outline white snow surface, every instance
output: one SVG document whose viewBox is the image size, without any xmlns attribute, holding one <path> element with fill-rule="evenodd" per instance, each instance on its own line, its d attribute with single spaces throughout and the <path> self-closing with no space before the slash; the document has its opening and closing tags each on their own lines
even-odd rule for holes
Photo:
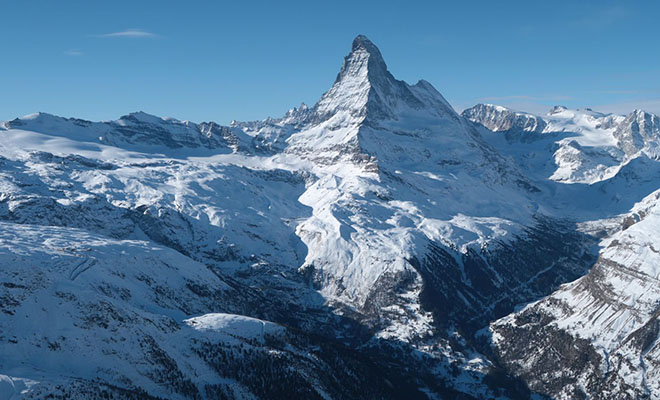
<svg viewBox="0 0 660 400">
<path fill-rule="evenodd" d="M 206 331 L 219 332 L 248 339 L 253 338 L 263 339 L 267 335 L 275 335 L 280 334 L 284 331 L 283 327 L 271 322 L 239 315 L 222 313 L 213 313 L 187 319 L 183 322 L 197 330 Z"/>
<path fill-rule="evenodd" d="M 626 116 L 601 113 L 588 109 L 575 110 L 556 105 L 547 115 L 539 116 L 519 112 L 499 106 L 485 104 L 464 111 L 464 115 L 487 128 L 480 131 L 485 138 L 502 153 L 512 156 L 529 175 L 541 180 L 548 179 L 566 184 L 579 183 L 591 184 L 607 180 L 615 176 L 623 164 L 641 153 L 651 158 L 657 158 L 657 150 L 660 139 L 657 117 L 637 110 Z M 527 122 L 522 133 L 516 130 L 521 128 L 510 124 L 514 117 Z"/>
</svg>

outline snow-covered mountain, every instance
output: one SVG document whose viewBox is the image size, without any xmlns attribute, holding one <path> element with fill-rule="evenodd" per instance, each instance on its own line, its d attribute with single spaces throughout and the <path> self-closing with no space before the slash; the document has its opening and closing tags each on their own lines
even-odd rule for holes
<svg viewBox="0 0 660 400">
<path fill-rule="evenodd" d="M 546 116 L 536 116 L 491 105 L 479 105 L 459 115 L 428 81 L 410 85 L 393 77 L 377 47 L 364 36 L 356 37 L 333 85 L 314 106 L 293 108 L 283 117 L 226 125 L 195 123 L 134 112 L 115 121 L 91 122 L 40 113 L 0 123 L 0 311 L 0 398 L 266 398 L 515 398 L 573 396 L 579 389 L 591 396 L 621 395 L 624 382 L 657 399 L 660 388 L 645 382 L 657 376 L 652 354 L 628 370 L 605 363 L 610 354 L 626 360 L 645 355 L 611 343 L 646 326 L 653 332 L 653 296 L 635 294 L 642 287 L 652 291 L 654 208 L 660 183 L 658 117 L 637 111 L 626 117 L 556 107 Z M 597 354 L 583 371 L 534 352 L 534 347 L 558 341 L 556 332 Z M 578 324 L 590 306 L 599 311 L 603 304 L 634 309 L 635 325 L 623 317 L 608 331 L 602 319 Z M 559 369 L 576 377 L 572 383 L 545 378 Z M 533 325 L 517 322 L 530 312 L 545 316 Z M 604 383 L 584 389 L 581 385 L 595 380 Z"/>
<path fill-rule="evenodd" d="M 660 394 L 660 292 L 658 284 L 660 276 L 660 191 L 656 191 L 637 204 L 611 235 L 603 239 L 598 261 L 586 276 L 561 288 L 550 296 L 494 323 L 491 327 L 492 337 L 499 359 L 526 381 L 532 389 L 551 394 L 557 398 L 586 398 L 623 399 L 658 398 Z"/>
<path fill-rule="evenodd" d="M 600 238 L 597 262 L 584 277 L 564 285 L 552 294 L 492 323 L 482 334 L 492 344 L 497 358 L 506 368 L 525 381 L 532 390 L 560 399 L 590 398 L 621 399 L 660 398 L 659 375 L 660 344 L 658 279 L 660 225 L 658 219 L 660 172 L 657 155 L 658 135 L 658 116 L 637 110 L 625 116 L 598 113 L 591 110 L 569 110 L 558 105 L 540 120 L 541 130 L 517 128 L 507 121 L 540 118 L 491 105 L 478 105 L 462 114 L 490 131 L 481 131 L 503 152 L 515 158 L 527 173 L 562 184 L 551 184 L 553 194 L 564 199 L 556 206 L 573 208 L 564 214 L 578 222 L 580 230 Z M 519 140 L 520 136 L 509 135 L 522 132 L 533 140 Z M 590 203 L 592 211 L 585 210 Z"/>
<path fill-rule="evenodd" d="M 613 177 L 625 163 L 641 154 L 654 159 L 659 159 L 658 147 L 660 143 L 660 121 L 657 116 L 637 109 L 626 116 L 599 113 L 590 109 L 580 110 L 570 110 L 561 106 L 554 107 L 543 117 L 514 111 L 500 106 L 481 104 L 464 111 L 462 115 L 491 132 L 483 135 L 500 150 L 513 156 L 528 174 L 535 174 L 541 179 L 545 178 L 568 183 L 594 183 Z M 548 161 L 547 152 L 553 152 L 553 161 L 548 164 L 542 164 Z M 502 146 L 503 141 L 507 141 L 509 146 Z M 534 145 L 527 144 L 536 141 Z"/>
</svg>

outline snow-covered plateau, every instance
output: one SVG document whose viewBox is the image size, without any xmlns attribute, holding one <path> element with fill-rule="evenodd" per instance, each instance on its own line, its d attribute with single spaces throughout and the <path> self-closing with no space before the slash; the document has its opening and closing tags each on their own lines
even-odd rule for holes
<svg viewBox="0 0 660 400">
<path fill-rule="evenodd" d="M 483 103 L 458 114 L 431 84 L 422 80 L 413 85 L 393 78 L 376 46 L 364 36 L 356 37 L 335 82 L 314 106 L 293 108 L 284 117 L 225 125 L 174 120 L 136 112 L 112 121 L 94 122 L 39 113 L 0 123 L 0 399 L 293 399 L 483 399 L 660 399 L 660 118 L 639 109 L 622 116 L 556 106 L 546 115 L 535 115 Z"/>
</svg>

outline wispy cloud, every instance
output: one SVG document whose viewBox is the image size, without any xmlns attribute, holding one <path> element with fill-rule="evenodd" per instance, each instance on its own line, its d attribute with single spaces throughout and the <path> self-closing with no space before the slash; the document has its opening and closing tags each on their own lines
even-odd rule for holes
<svg viewBox="0 0 660 400">
<path fill-rule="evenodd" d="M 622 115 L 626 115 L 636 109 L 641 109 L 655 114 L 660 116 L 660 97 L 649 97 L 609 102 L 592 102 L 586 103 L 577 99 L 566 96 L 567 104 L 570 108 L 582 108 L 589 107 L 597 111 Z M 538 115 L 542 115 L 546 114 L 550 107 L 557 104 L 558 100 L 561 96 L 551 97 L 556 101 L 550 100 L 550 97 L 520 96 L 507 96 L 505 97 L 494 97 L 477 99 L 470 103 L 458 103 L 456 109 L 461 110 L 471 107 L 476 103 L 485 102 L 491 102 L 514 110 L 532 113 Z"/>
<path fill-rule="evenodd" d="M 660 115 L 660 98 L 648 98 L 644 99 L 640 99 L 608 104 L 596 105 L 594 108 L 604 112 L 609 112 L 619 114 L 627 114 L 636 109 L 641 109 L 645 111 Z"/>
<path fill-rule="evenodd" d="M 74 57 L 82 56 L 83 54 L 83 52 L 81 50 L 77 49 L 70 49 L 63 52 L 64 55 Z"/>
<path fill-rule="evenodd" d="M 576 99 L 572 96 L 562 95 L 553 95 L 537 96 L 526 94 L 519 95 L 499 96 L 493 96 L 477 98 L 466 102 L 458 103 L 456 109 L 464 109 L 469 108 L 479 103 L 488 103 L 500 105 L 518 111 L 528 112 L 534 114 L 541 115 L 546 114 L 551 107 L 557 105 L 564 103 L 574 103 Z"/>
<path fill-rule="evenodd" d="M 562 96 L 558 95 L 554 96 L 543 96 L 521 95 L 512 95 L 510 96 L 500 96 L 482 97 L 475 100 L 482 102 L 487 101 L 511 101 L 515 100 L 534 101 L 568 101 L 574 98 L 570 96 Z"/>
<path fill-rule="evenodd" d="M 521 99 L 517 100 L 513 99 L 509 101 L 491 101 L 498 105 L 504 106 L 513 110 L 518 111 L 530 113 L 538 115 L 542 115 L 548 112 L 552 105 L 536 102 L 532 100 Z M 458 110 L 463 110 L 471 107 L 480 102 L 480 101 L 464 104 L 458 104 L 455 108 Z"/>
<path fill-rule="evenodd" d="M 625 8 L 619 5 L 614 5 L 616 6 L 602 7 L 596 6 L 592 8 L 573 21 L 573 25 L 594 29 L 604 28 L 616 23 L 627 17 L 629 15 L 629 11 Z"/>
<path fill-rule="evenodd" d="M 140 29 L 131 28 L 133 29 L 127 29 L 122 31 L 114 32 L 98 35 L 98 37 L 107 38 L 155 38 L 159 36 L 154 33 Z"/>
<path fill-rule="evenodd" d="M 602 90 L 594 92 L 598 94 L 615 95 L 638 95 L 643 93 L 642 91 L 638 90 L 616 89 L 609 89 L 605 90 Z"/>
</svg>

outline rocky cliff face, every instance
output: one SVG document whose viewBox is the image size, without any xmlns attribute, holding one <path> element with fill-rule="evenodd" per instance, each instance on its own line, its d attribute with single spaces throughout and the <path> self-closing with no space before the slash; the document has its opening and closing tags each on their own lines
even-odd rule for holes
<svg viewBox="0 0 660 400">
<path fill-rule="evenodd" d="M 655 115 L 640 110 L 636 110 L 628 115 L 617 128 L 613 135 L 616 137 L 618 146 L 629 156 L 633 156 L 640 151 L 644 151 L 648 153 L 653 157 L 657 158 L 659 153 L 658 149 L 660 145 L 660 119 Z"/>
<path fill-rule="evenodd" d="M 657 241 L 658 207 L 660 195 L 656 192 L 637 205 L 630 214 L 621 220 L 618 232 L 605 239 L 597 263 L 585 277 L 565 286 L 550 296 L 494 323 L 490 328 L 497 353 L 504 363 L 530 384 L 532 389 L 557 398 L 587 398 L 620 399 L 654 398 L 658 392 L 658 359 L 660 348 L 658 323 L 660 296 L 658 285 L 660 254 Z"/>
<path fill-rule="evenodd" d="M 479 104 L 463 111 L 462 116 L 495 132 L 503 132 L 506 136 L 507 140 L 512 141 L 520 140 L 525 141 L 534 140 L 538 138 L 538 134 L 542 134 L 547 126 L 547 122 L 541 118 L 530 114 L 522 113 L 511 110 L 504 107 L 488 104 Z"/>
</svg>

